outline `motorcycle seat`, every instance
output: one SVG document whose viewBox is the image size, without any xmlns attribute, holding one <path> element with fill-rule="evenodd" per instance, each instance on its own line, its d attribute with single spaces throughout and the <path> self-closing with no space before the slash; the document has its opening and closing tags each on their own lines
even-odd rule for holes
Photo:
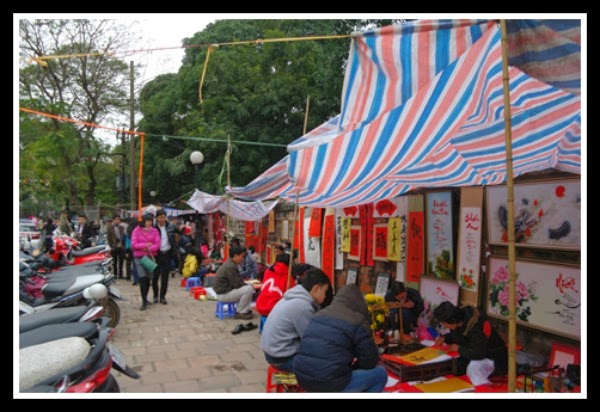
<svg viewBox="0 0 600 412">
<path fill-rule="evenodd" d="M 90 352 L 91 348 L 89 343 L 85 339 L 78 337 L 71 337 L 43 343 L 38 345 L 30 346 L 19 351 L 19 390 L 24 391 L 37 385 L 47 379 L 59 373 L 75 366 L 84 361 Z"/>
<path fill-rule="evenodd" d="M 19 333 L 23 333 L 40 327 L 45 325 L 54 324 L 59 324 L 71 322 L 77 322 L 87 311 L 89 307 L 83 306 L 75 306 L 73 307 L 57 308 L 35 313 L 23 315 L 19 317 Z"/>
<path fill-rule="evenodd" d="M 50 341 L 70 337 L 80 337 L 86 339 L 92 338 L 94 336 L 98 333 L 98 325 L 93 322 L 74 322 L 76 323 L 56 324 L 50 324 L 19 334 L 19 347 L 20 349 Z"/>
<path fill-rule="evenodd" d="M 81 250 L 73 251 L 72 250 L 72 255 L 75 257 L 87 256 L 88 255 L 98 253 L 105 251 L 106 247 L 105 245 L 99 245 L 97 246 L 89 247 Z"/>
<path fill-rule="evenodd" d="M 73 285 L 75 278 L 71 277 L 64 277 L 66 278 L 56 279 L 51 282 L 49 282 L 43 287 L 42 292 L 44 296 L 48 301 L 56 297 L 63 295 L 65 291 L 66 291 Z"/>
</svg>

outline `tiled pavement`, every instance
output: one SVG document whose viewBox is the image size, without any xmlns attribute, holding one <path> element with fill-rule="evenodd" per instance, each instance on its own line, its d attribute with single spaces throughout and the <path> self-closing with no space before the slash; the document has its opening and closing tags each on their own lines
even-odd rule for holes
<svg viewBox="0 0 600 412">
<path fill-rule="evenodd" d="M 127 364 L 141 375 L 140 379 L 135 380 L 113 370 L 123 393 L 264 393 L 267 367 L 260 345 L 260 336 L 257 329 L 234 335 L 230 333 L 237 324 L 250 322 L 230 318 L 221 320 L 215 317 L 216 302 L 195 300 L 180 284 L 182 277 L 177 274 L 170 282 L 167 297 L 168 304 L 153 304 L 145 311 L 140 311 L 141 299 L 138 287 L 123 279 L 118 281 L 116 285 L 126 301 L 119 301 L 122 316 L 112 343 L 126 356 Z M 258 325 L 260 320 L 258 314 L 254 313 L 253 323 Z M 153 298 L 151 289 L 148 297 Z"/>
</svg>

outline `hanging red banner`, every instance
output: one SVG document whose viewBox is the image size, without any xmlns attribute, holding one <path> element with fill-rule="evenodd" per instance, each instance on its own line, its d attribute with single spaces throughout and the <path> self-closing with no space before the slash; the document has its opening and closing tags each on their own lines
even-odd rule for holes
<svg viewBox="0 0 600 412">
<path fill-rule="evenodd" d="M 375 210 L 377 214 L 377 217 L 389 217 L 393 215 L 397 208 L 397 206 L 392 202 L 389 200 L 385 199 L 375 203 Z"/>
<path fill-rule="evenodd" d="M 322 215 L 322 208 L 312 208 L 310 224 L 308 233 L 310 237 L 321 237 Z"/>
<path fill-rule="evenodd" d="M 356 216 L 358 212 L 358 208 L 356 206 L 353 206 L 349 207 L 343 208 L 343 210 L 346 216 L 349 217 L 354 217 Z"/>
<path fill-rule="evenodd" d="M 305 263 L 304 240 L 303 232 L 304 228 L 304 223 L 305 207 L 300 207 L 298 211 L 299 214 L 298 219 L 295 223 L 294 230 L 294 248 L 299 251 L 298 258 L 298 263 Z"/>
<path fill-rule="evenodd" d="M 420 278 L 423 273 L 424 267 L 424 211 L 416 211 L 414 212 L 409 212 L 407 240 L 408 245 L 407 249 L 406 266 L 407 270 L 406 275 L 406 280 L 410 282 L 419 282 Z"/>
<path fill-rule="evenodd" d="M 361 265 L 374 266 L 373 253 L 373 226 L 374 222 L 373 213 L 373 204 L 368 204 L 359 206 L 359 212 L 362 236 L 362 242 L 360 262 Z"/>
<path fill-rule="evenodd" d="M 224 221 L 219 212 L 215 212 L 213 215 L 214 228 L 214 232 L 215 242 L 223 241 Z"/>
<path fill-rule="evenodd" d="M 330 279 L 333 286 L 334 283 L 334 264 L 335 242 L 335 213 L 327 214 L 326 212 L 324 223 L 322 248 L 322 269 Z"/>
</svg>

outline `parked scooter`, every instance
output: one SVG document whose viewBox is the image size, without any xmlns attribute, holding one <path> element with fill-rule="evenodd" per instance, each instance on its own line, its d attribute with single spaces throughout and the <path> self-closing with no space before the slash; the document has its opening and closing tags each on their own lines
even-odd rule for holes
<svg viewBox="0 0 600 412">
<path fill-rule="evenodd" d="M 56 308 L 41 312 L 23 315 L 19 317 L 19 333 L 27 332 L 41 327 L 47 325 L 81 322 L 96 322 L 102 326 L 107 326 L 109 319 L 102 316 L 104 313 L 104 308 L 91 301 L 90 305 L 84 306 L 67 307 L 61 308 Z"/>
<path fill-rule="evenodd" d="M 58 277 L 48 281 L 41 289 L 43 296 L 38 298 L 33 297 L 26 292 L 26 284 L 33 281 L 30 277 L 39 278 L 38 274 L 33 271 L 21 262 L 20 273 L 20 291 L 19 308 L 20 314 L 28 314 L 45 311 L 52 308 L 87 305 L 88 300 L 92 300 L 105 308 L 105 316 L 110 319 L 108 325 L 114 327 L 119 323 L 121 314 L 120 309 L 115 300 L 123 300 L 118 289 L 112 284 L 115 278 L 112 274 L 104 275 L 100 274 L 94 275 Z"/>
<path fill-rule="evenodd" d="M 21 334 L 19 354 L 19 392 L 48 393 L 79 393 L 102 392 L 120 392 L 119 386 L 110 369 L 114 369 L 133 379 L 138 379 L 140 375 L 128 366 L 122 353 L 110 342 L 115 329 L 103 327 L 87 322 L 69 324 L 49 325 Z"/>
</svg>

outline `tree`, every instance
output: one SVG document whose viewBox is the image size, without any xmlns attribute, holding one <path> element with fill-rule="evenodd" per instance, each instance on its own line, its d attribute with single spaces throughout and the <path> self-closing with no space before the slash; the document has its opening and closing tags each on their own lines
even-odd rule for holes
<svg viewBox="0 0 600 412">
<path fill-rule="evenodd" d="M 41 64 L 23 64 L 20 70 L 20 106 L 92 123 L 100 123 L 124 110 L 127 106 L 129 69 L 128 64 L 105 53 L 127 47 L 133 40 L 129 34 L 113 21 L 107 20 L 19 20 L 20 52 L 23 62 L 32 57 L 59 55 L 78 55 L 73 57 L 44 60 Z M 20 144 L 24 153 L 32 151 L 38 153 L 29 157 L 34 173 L 48 173 L 50 181 L 60 182 L 55 189 L 62 190 L 72 205 L 79 204 L 95 204 L 98 181 L 97 170 L 99 164 L 112 161 L 101 153 L 109 153 L 111 148 L 97 137 L 97 132 L 91 125 L 69 124 L 54 119 L 37 121 L 37 129 L 29 127 L 29 132 L 36 132 L 27 136 L 20 135 Z M 25 123 L 30 115 L 21 115 L 22 131 Z"/>
<path fill-rule="evenodd" d="M 231 182 L 234 186 L 245 185 L 287 154 L 285 146 L 303 134 L 306 99 L 310 95 L 310 109 L 307 130 L 311 130 L 339 113 L 345 62 L 347 58 L 350 38 L 324 40 L 223 46 L 212 49 L 202 90 L 203 102 L 199 99 L 200 76 L 205 63 L 208 47 L 188 48 L 178 75 L 161 76 L 145 85 L 140 96 L 140 108 L 144 116 L 138 128 L 149 134 L 174 134 L 180 136 L 193 136 L 227 140 L 272 143 L 282 147 L 234 144 L 231 160 Z M 189 152 L 200 149 L 205 154 L 205 164 L 201 173 L 200 189 L 213 194 L 224 193 L 223 160 L 226 154 L 226 145 L 218 142 L 149 138 L 145 158 L 144 186 L 160 190 L 164 198 L 174 199 L 193 189 L 194 171 L 189 162 Z M 221 20 L 207 26 L 204 30 L 185 40 L 184 45 L 209 44 L 272 38 L 283 38 L 352 33 L 355 29 L 369 24 L 377 26 L 380 21 L 348 20 Z"/>
</svg>

